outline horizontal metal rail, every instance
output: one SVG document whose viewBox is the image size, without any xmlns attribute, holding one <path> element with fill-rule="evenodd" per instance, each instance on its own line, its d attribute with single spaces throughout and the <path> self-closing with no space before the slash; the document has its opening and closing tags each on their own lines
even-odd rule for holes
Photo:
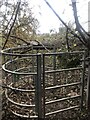
<svg viewBox="0 0 90 120">
<path fill-rule="evenodd" d="M 53 115 L 54 114 L 66 111 L 77 108 L 81 107 L 77 105 L 78 106 L 74 106 L 67 108 L 63 109 L 52 112 L 46 113 L 45 116 Z"/>
<path fill-rule="evenodd" d="M 26 48 L 29 48 L 33 46 L 31 45 L 27 45 L 29 46 L 25 46 L 15 47 L 3 49 L 2 51 L 7 51 L 14 50 L 18 50 Z"/>
<path fill-rule="evenodd" d="M 63 101 L 73 99 L 81 97 L 80 95 L 76 95 L 78 96 L 73 96 L 60 99 L 47 102 L 44 104 L 46 105 L 54 103 Z"/>
<path fill-rule="evenodd" d="M 81 54 L 86 52 L 84 51 L 75 51 L 73 52 L 58 52 L 52 53 L 48 53 L 42 54 L 45 56 L 56 55 L 69 54 L 77 54 L 81 53 Z"/>
<path fill-rule="evenodd" d="M 7 100 L 15 105 L 23 107 L 35 107 L 35 105 L 22 104 L 15 102 L 8 97 L 7 91 L 6 89 L 5 93 Z"/>
<path fill-rule="evenodd" d="M 78 68 L 74 68 L 62 69 L 55 70 L 45 71 L 45 73 L 55 73 L 60 72 L 67 71 L 80 70 L 84 68 L 82 67 L 76 67 Z"/>
<path fill-rule="evenodd" d="M 25 49 L 31 48 L 32 50 L 32 48 L 35 49 L 45 49 L 46 46 L 46 48 L 51 49 L 55 46 L 54 45 L 50 45 L 49 47 L 49 45 L 45 45 L 45 47 L 44 46 L 36 45 L 38 46 L 34 45 L 27 45 L 29 46 L 25 45 L 27 46 L 15 47 L 11 48 L 7 48 L 1 51 L 6 52 L 11 50 L 12 51 L 13 51 Z"/>
<path fill-rule="evenodd" d="M 23 92 L 35 92 L 35 89 L 31 90 L 23 89 L 13 87 L 9 85 L 7 85 L 6 88 L 9 89 L 14 90 L 12 91 Z"/>
<path fill-rule="evenodd" d="M 58 85 L 50 87 L 45 88 L 45 90 L 55 89 L 65 87 L 77 85 L 80 85 L 82 83 L 80 82 L 77 82 L 69 84 Z"/>
<path fill-rule="evenodd" d="M 33 54 L 24 54 L 14 53 L 10 53 L 6 52 L 3 50 L 1 50 L 1 54 L 3 55 L 12 56 L 21 57 L 25 57 L 36 56 L 41 55 L 41 53 Z"/>
<path fill-rule="evenodd" d="M 23 58 L 19 58 L 19 59 L 16 58 L 16 59 L 6 62 L 4 65 L 2 65 L 2 69 L 7 72 L 7 69 L 9 73 L 15 74 L 15 73 L 17 74 L 18 72 L 20 75 L 22 75 L 22 72 L 19 72 L 21 70 L 25 68 L 28 68 L 28 67 L 22 67 L 22 68 L 20 68 L 13 71 L 13 70 L 8 70 L 7 68 L 4 67 L 7 65 L 7 66 L 10 66 L 13 62 L 17 62 L 18 60 L 22 60 Z M 34 75 L 34 73 L 33 72 L 28 72 L 28 74 L 25 72 L 25 73 L 23 73 L 23 76 L 24 74 L 28 75 L 29 74 L 29 75 Z M 25 57 L 24 59 L 28 57 Z M 15 73 L 12 73 L 12 72 L 15 72 Z M 36 72 L 35 74 L 37 74 Z M 10 71 L 11 71 L 11 72 Z M 30 73 L 30 74 L 29 73 Z"/>
<path fill-rule="evenodd" d="M 15 53 L 11 53 L 8 51 L 19 50 L 21 49 L 22 51 L 22 48 L 28 48 L 32 46 L 26 47 L 28 46 L 22 46 L 24 47 L 19 47 L 10 49 L 9 47 L 9 49 L 1 50 L 1 54 L 3 55 L 14 56 L 24 56 L 22 57 L 29 56 L 34 56 L 41 55 L 41 53 L 33 54 L 21 54 Z M 85 53 L 85 51 L 76 51 L 72 52 L 61 52 L 51 53 L 47 53 L 43 54 L 44 56 L 55 55 L 69 54 L 76 54 L 81 53 Z"/>
<path fill-rule="evenodd" d="M 6 65 L 5 63 L 2 67 L 2 69 L 8 73 L 20 75 L 37 75 L 37 72 L 31 72 L 27 73 L 21 72 L 12 71 L 5 68 L 5 64 Z"/>
<path fill-rule="evenodd" d="M 35 116 L 23 115 L 17 113 L 11 110 L 12 113 L 17 116 L 23 118 L 29 118 L 34 119 L 39 117 L 35 115 Z"/>
<path fill-rule="evenodd" d="M 31 90 L 18 88 L 13 87 L 10 85 L 2 84 L 4 85 L 0 85 L 0 87 L 4 88 L 9 89 L 16 92 L 16 91 L 19 92 L 35 92 L 35 89 Z"/>
<path fill-rule="evenodd" d="M 23 70 L 27 69 L 27 70 L 31 68 L 28 67 L 21 67 L 23 68 L 16 69 L 15 72 L 20 72 L 18 71 Z M 37 69 L 37 66 L 34 66 L 34 69 L 36 67 Z M 29 72 L 30 72 L 30 71 L 29 70 Z"/>
<path fill-rule="evenodd" d="M 59 113 L 65 111 L 72 110 L 70 109 L 80 108 L 80 105 L 74 105 L 67 108 L 59 109 L 51 111 L 47 113 L 46 114 L 44 109 L 43 111 L 41 110 L 41 108 L 46 109 L 47 105 L 63 101 L 71 100 L 80 98 L 81 101 L 82 97 L 82 96 L 77 94 L 76 96 L 69 96 L 62 98 L 54 100 L 54 99 L 50 101 L 46 102 L 45 98 L 46 94 L 45 92 L 49 90 L 61 88 L 65 87 L 81 85 L 82 83 L 81 81 L 79 82 L 64 84 L 55 85 L 48 87 L 45 88 L 46 85 L 45 84 L 46 76 L 44 76 L 51 73 L 53 74 L 65 71 L 83 70 L 83 66 L 81 66 L 74 68 L 59 69 L 57 70 L 53 69 L 49 70 L 47 69 L 45 72 L 45 61 L 44 61 L 46 57 L 50 56 L 54 57 L 53 56 L 67 55 L 71 54 L 72 55 L 81 53 L 80 54 L 80 55 L 84 53 L 85 53 L 85 51 L 81 51 L 67 52 L 49 53 L 41 54 L 43 53 L 31 54 L 27 53 L 27 54 L 22 53 L 18 53 L 17 49 L 18 50 L 22 50 L 19 52 L 25 51 L 21 48 L 25 48 L 25 50 L 30 47 L 32 46 L 25 47 L 15 48 L 10 49 L 2 50 L 2 55 L 13 56 L 13 60 L 7 62 L 2 66 L 3 70 L 10 74 L 10 75 L 14 74 L 19 75 L 26 75 L 28 76 L 33 75 L 37 76 L 37 77 L 36 82 L 36 87 L 30 90 L 28 89 L 13 87 L 13 85 L 8 85 L 6 86 L 7 88 L 5 92 L 6 97 L 9 102 L 13 105 L 17 107 L 26 108 L 27 106 L 28 110 L 30 108 L 35 108 L 33 109 L 39 108 L 34 112 L 36 113 L 33 117 L 31 114 L 31 117 L 29 112 L 24 115 L 24 113 L 18 113 L 17 111 L 11 110 L 14 115 L 25 118 L 30 118 L 32 119 L 37 118 L 39 117 L 43 115 L 47 116 Z M 24 70 L 24 67 L 13 68 L 17 70 L 15 70 L 9 69 L 10 64 L 12 63 L 16 64 L 17 63 L 19 64 L 23 59 L 27 59 L 31 57 L 32 61 L 33 56 L 35 56 L 35 60 L 39 60 L 34 64 L 38 66 L 37 68 L 35 65 L 37 71 L 35 72 L 31 72 L 26 70 L 26 73 Z M 11 93 L 14 93 L 11 91 L 15 91 L 16 93 L 21 92 L 34 92 L 36 100 L 34 104 L 33 103 L 29 104 L 16 101 L 10 97 Z M 44 91 L 45 95 L 44 94 L 42 95 L 41 93 L 41 89 L 44 88 Z M 43 99 L 43 101 L 41 96 L 44 96 Z M 19 71 L 22 70 L 25 72 L 23 72 Z M 39 79 L 38 80 L 38 75 L 39 77 L 41 79 Z M 22 60 L 20 61 L 18 63 L 18 60 Z M 42 63 L 43 61 L 43 66 L 41 65 Z M 43 80 L 44 82 L 43 84 L 42 82 Z M 41 105 L 42 100 L 43 102 Z M 41 115 L 42 112 L 44 113 Z M 25 69 L 27 69 L 26 66 Z M 40 48 L 35 48 L 38 49 Z M 42 58 L 43 56 L 43 60 Z M 43 77 L 42 75 L 43 73 Z M 42 70 L 44 71 L 41 71 Z M 38 114 L 40 115 L 37 115 Z"/>
</svg>

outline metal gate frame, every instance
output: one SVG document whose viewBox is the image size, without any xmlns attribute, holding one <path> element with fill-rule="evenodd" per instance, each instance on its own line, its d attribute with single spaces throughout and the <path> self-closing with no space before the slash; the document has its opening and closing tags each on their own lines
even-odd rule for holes
<svg viewBox="0 0 90 120">
<path fill-rule="evenodd" d="M 13 54 L 9 53 L 11 54 L 3 52 L 2 51 L 2 55 L 13 56 L 19 56 L 17 57 L 24 56 L 22 57 L 36 56 L 37 58 L 37 72 L 35 73 L 24 73 L 25 74 L 32 75 L 30 74 L 35 74 L 36 77 L 35 82 L 35 99 L 36 97 L 35 101 L 36 111 L 38 114 L 38 116 L 32 116 L 31 118 L 36 118 L 38 117 L 38 119 L 43 118 L 43 119 L 50 115 L 51 115 L 65 111 L 72 110 L 70 109 L 80 108 L 82 111 L 83 106 L 84 90 L 84 79 L 85 75 L 84 77 L 85 69 L 85 52 L 83 51 L 73 51 L 75 52 L 70 52 L 50 53 L 40 54 L 42 53 L 35 54 L 29 55 L 31 54 L 22 55 L 24 54 L 17 54 L 11 53 Z M 55 56 L 65 54 L 78 54 L 81 53 L 83 54 L 82 61 L 82 67 L 73 68 L 63 69 L 56 70 L 55 68 L 55 64 L 53 67 L 53 70 L 47 71 L 45 69 L 45 60 L 46 56 L 54 56 L 53 62 L 55 62 Z M 45 88 L 45 74 L 48 73 L 55 73 L 65 71 L 69 71 L 72 70 L 70 71 L 75 70 L 82 70 L 82 78 L 80 82 L 73 83 L 69 84 L 58 85 L 58 86 L 56 85 L 52 87 L 49 87 Z M 64 87 L 73 86 L 75 85 L 80 85 L 81 89 L 81 94 L 76 96 L 69 97 L 60 99 L 47 102 L 45 100 L 45 91 L 47 90 L 60 88 Z M 81 103 L 78 107 L 77 105 L 75 106 L 63 109 L 62 109 L 55 111 L 47 113 L 46 112 L 45 106 L 48 104 L 50 104 L 62 101 L 73 99 L 74 98 L 80 98 Z M 8 74 L 8 72 L 15 75 L 16 74 L 18 73 L 14 71 L 15 72 L 9 71 L 6 69 L 5 68 L 6 62 L 3 66 L 3 70 L 7 72 Z M 10 89 L 15 90 L 14 88 L 10 88 L 10 87 L 9 85 L 7 89 Z M 19 75 L 22 74 L 23 74 L 23 73 L 19 73 Z M 6 96 L 8 100 L 9 100 L 7 96 Z M 17 88 L 16 91 L 18 90 Z"/>
<path fill-rule="evenodd" d="M 80 108 L 82 111 L 83 107 L 84 92 L 84 80 L 85 74 L 84 76 L 85 70 L 85 52 L 83 51 L 75 51 L 73 52 L 67 52 L 53 53 L 47 53 L 42 55 L 43 57 L 43 118 L 47 117 L 47 116 L 62 112 L 77 108 Z M 83 54 L 82 59 L 82 67 L 73 68 L 65 69 L 56 70 L 54 69 L 55 70 L 45 71 L 45 57 L 48 56 L 55 56 L 63 54 L 78 54 L 81 53 Z M 45 88 L 45 74 L 48 73 L 53 73 L 65 71 L 69 71 L 69 70 L 73 71 L 74 70 L 82 70 L 82 78 L 80 82 L 77 82 L 69 84 L 58 85 L 58 86 L 56 85 L 52 87 L 49 87 Z M 45 91 L 47 90 L 60 88 L 65 87 L 73 86 L 75 85 L 80 85 L 80 93 L 82 94 L 75 96 L 69 97 L 60 99 L 47 102 L 45 102 Z M 81 103 L 78 107 L 78 105 L 71 107 L 63 109 L 62 109 L 55 111 L 47 113 L 46 114 L 45 105 L 54 103 L 67 100 L 74 99 L 76 98 L 80 98 Z M 55 61 L 55 58 L 54 59 Z"/>
</svg>

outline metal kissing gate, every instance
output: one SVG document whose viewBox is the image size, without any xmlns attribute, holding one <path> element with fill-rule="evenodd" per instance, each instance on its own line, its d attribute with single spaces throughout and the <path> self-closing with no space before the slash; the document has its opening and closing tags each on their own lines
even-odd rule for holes
<svg viewBox="0 0 90 120">
<path fill-rule="evenodd" d="M 84 82 L 85 62 L 85 52 L 81 51 L 70 52 L 50 53 L 46 53 L 40 54 L 42 53 L 32 54 L 31 53 L 25 54 L 20 54 L 15 52 L 16 49 L 8 49 L 2 51 L 3 56 L 6 61 L 5 62 L 2 67 L 4 71 L 5 79 L 5 80 L 7 87 L 6 92 L 5 90 L 6 97 L 8 100 L 9 108 L 13 114 L 20 117 L 27 118 L 37 119 L 38 118 L 48 118 L 56 115 L 59 116 L 62 112 L 74 109 L 82 109 L 85 94 L 84 91 Z M 19 53 L 19 49 L 18 47 L 18 51 Z"/>
</svg>

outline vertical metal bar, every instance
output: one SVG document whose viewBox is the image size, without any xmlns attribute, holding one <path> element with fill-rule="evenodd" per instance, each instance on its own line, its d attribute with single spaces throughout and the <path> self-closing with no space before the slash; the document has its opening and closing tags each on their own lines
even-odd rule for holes
<svg viewBox="0 0 90 120">
<path fill-rule="evenodd" d="M 36 105 L 38 117 L 38 119 L 42 118 L 42 91 L 41 78 L 41 54 L 38 54 L 37 57 L 37 73 L 36 86 Z"/>
<path fill-rule="evenodd" d="M 32 71 L 33 73 L 35 68 L 33 67 L 35 66 L 34 63 L 37 62 L 33 59 L 34 57 L 33 55 L 31 59 L 32 59 L 31 63 L 32 61 Z M 32 45 L 32 54 L 34 54 L 33 47 Z"/>
<path fill-rule="evenodd" d="M 13 56 L 10 56 L 11 65 L 11 69 L 13 72 L 14 63 L 12 62 L 13 60 Z M 10 50 L 11 53 L 14 53 L 12 52 L 14 51 Z"/>
<path fill-rule="evenodd" d="M 53 58 L 53 68 L 55 71 L 56 67 L 56 55 L 54 55 Z M 57 83 L 56 79 L 56 75 L 57 74 L 53 73 L 53 85 L 56 85 Z M 54 54 L 56 51 L 56 49 L 54 45 Z"/>
<path fill-rule="evenodd" d="M 83 58 L 82 65 L 83 69 L 82 73 L 81 84 L 81 111 L 83 107 L 84 94 L 84 84 L 85 72 L 85 61 L 86 53 L 84 53 L 83 57 L 82 60 Z"/>
<path fill-rule="evenodd" d="M 36 74 L 34 78 L 33 78 L 35 81 L 34 80 L 35 84 L 35 110 L 38 115 L 38 99 L 37 86 L 37 76 Z"/>
<path fill-rule="evenodd" d="M 19 75 L 17 74 L 12 74 L 13 79 L 12 80 L 13 83 L 18 82 L 19 78 Z"/>
<path fill-rule="evenodd" d="M 14 84 L 16 81 L 16 74 L 12 74 L 12 78 L 13 76 L 12 81 Z"/>
<path fill-rule="evenodd" d="M 0 85 L 1 87 L 2 85 L 2 68 L 1 70 L 2 62 L 2 54 L 0 54 Z M 2 111 L 2 92 L 0 92 L 0 117 L 2 120 L 2 113 L 1 115 Z M 2 87 L 0 89 L 0 91 L 2 91 Z"/>
<path fill-rule="evenodd" d="M 88 67 L 88 75 L 87 88 L 87 104 L 88 112 L 90 112 L 90 60 L 89 58 Z M 90 57 L 90 53 L 89 51 L 89 55 Z"/>
<path fill-rule="evenodd" d="M 44 53 L 42 57 L 43 61 L 43 77 L 42 81 L 43 87 L 43 119 L 45 119 L 45 56 Z"/>
<path fill-rule="evenodd" d="M 6 64 L 4 63 L 6 62 L 5 55 L 2 55 L 2 64 Z M 6 72 L 3 70 L 2 73 L 2 78 L 6 78 L 4 77 L 7 76 Z"/>
</svg>

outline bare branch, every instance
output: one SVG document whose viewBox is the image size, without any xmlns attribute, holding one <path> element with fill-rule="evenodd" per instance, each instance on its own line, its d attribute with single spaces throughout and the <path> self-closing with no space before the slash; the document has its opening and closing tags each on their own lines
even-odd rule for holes
<svg viewBox="0 0 90 120">
<path fill-rule="evenodd" d="M 77 7 L 76 7 L 76 2 L 73 2 L 73 0 L 72 0 L 73 13 L 74 13 L 75 23 L 76 23 L 76 28 L 77 28 L 77 30 L 82 38 L 82 37 L 83 41 L 86 45 L 85 45 L 87 48 L 90 49 L 90 42 L 89 42 L 90 40 L 89 39 L 90 38 L 90 35 L 85 31 L 85 29 L 80 25 L 80 22 L 79 23 L 78 16 L 77 16 Z M 85 37 L 87 34 L 88 38 Z M 83 29 L 81 30 L 81 29 Z M 83 30 L 83 32 L 82 31 Z M 83 33 L 83 32 L 85 32 Z M 84 34 L 85 33 L 85 34 Z"/>
<path fill-rule="evenodd" d="M 72 4 L 74 15 L 76 26 L 79 33 L 84 41 L 87 42 L 84 35 L 83 34 L 80 28 L 81 26 L 78 19 L 77 13 L 76 2 L 72 2 Z"/>
<path fill-rule="evenodd" d="M 7 30 L 10 23 L 13 18 L 15 11 L 15 7 L 14 10 L 10 19 L 8 23 L 7 24 L 7 25 L 3 31 L 4 32 L 5 32 L 6 28 Z"/>
<path fill-rule="evenodd" d="M 87 47 L 88 46 L 85 41 L 83 41 L 79 35 L 78 35 L 67 26 L 66 24 L 60 17 L 52 7 L 47 1 L 48 0 L 44 0 L 49 7 L 57 17 L 63 24 L 70 32 L 72 34 L 76 37 Z"/>
<path fill-rule="evenodd" d="M 69 32 L 67 28 L 66 31 L 66 42 L 68 51 L 68 53 L 70 49 L 68 39 L 68 32 Z"/>
<path fill-rule="evenodd" d="M 34 19 L 34 18 L 30 21 L 25 23 L 21 23 L 21 24 L 15 27 L 15 29 L 17 29 L 21 27 L 26 26 L 32 23 Z"/>
<path fill-rule="evenodd" d="M 7 38 L 4 44 L 2 49 L 4 49 L 6 44 L 7 44 L 8 39 L 11 33 L 13 27 L 15 23 L 18 13 L 20 7 L 21 1 L 18 2 L 18 3 L 16 12 L 14 20 L 11 27 L 7 36 Z"/>
<path fill-rule="evenodd" d="M 8 37 L 17 39 L 27 44 L 28 45 L 30 45 L 30 43 L 21 38 L 16 36 L 11 35 Z M 1 37 L 6 38 L 6 36 L 4 35 Z"/>
<path fill-rule="evenodd" d="M 34 41 L 36 41 L 41 45 L 43 45 L 41 46 L 45 48 L 44 49 L 48 51 L 49 52 L 50 52 L 45 45 L 41 42 L 37 40 Z"/>
</svg>

